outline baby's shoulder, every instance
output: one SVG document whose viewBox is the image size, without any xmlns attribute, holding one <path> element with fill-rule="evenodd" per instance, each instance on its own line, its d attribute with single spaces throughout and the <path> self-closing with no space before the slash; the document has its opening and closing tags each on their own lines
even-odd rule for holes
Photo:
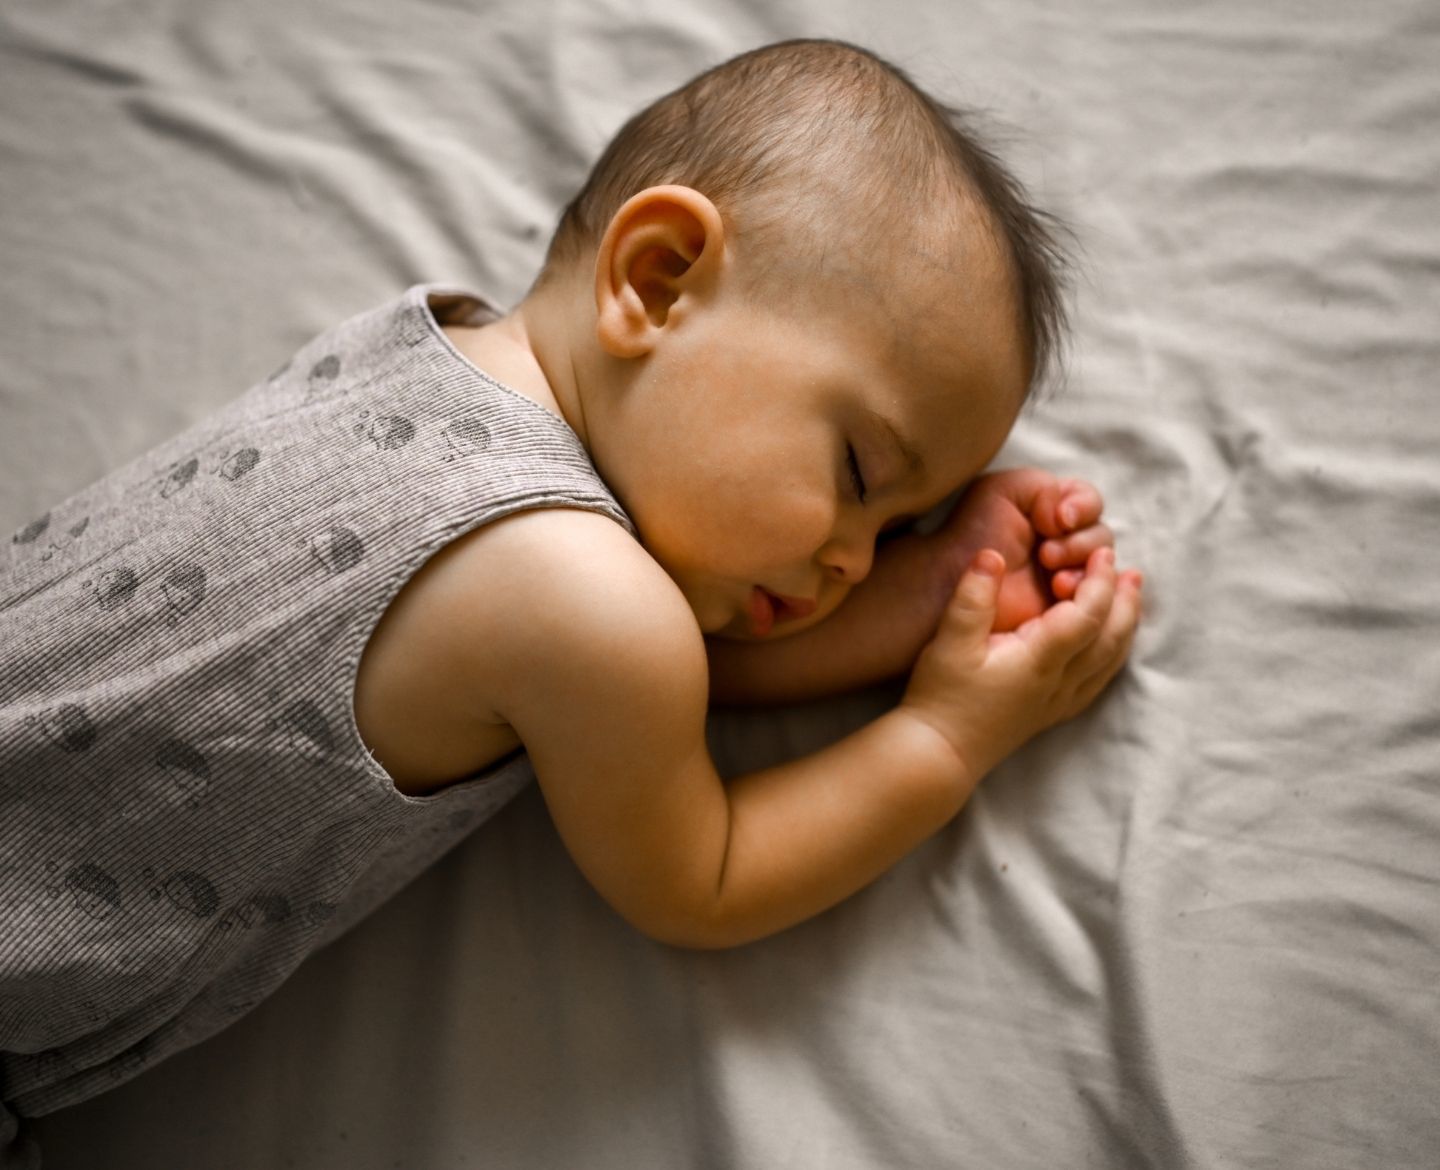
<svg viewBox="0 0 1440 1170">
<path fill-rule="evenodd" d="M 514 713 L 552 693 L 576 694 L 587 678 L 613 685 L 627 672 L 651 675 L 650 683 L 686 691 L 704 687 L 704 643 L 687 603 L 673 582 L 627 531 L 603 514 L 566 507 L 528 510 L 485 525 L 443 546 L 400 590 L 380 618 L 361 656 L 354 703 L 363 738 L 383 759 L 385 746 L 395 758 L 413 758 L 416 775 L 460 776 L 515 748 Z"/>
<path fill-rule="evenodd" d="M 447 544 L 413 576 L 383 615 L 371 641 L 389 638 L 398 654 L 449 677 L 464 674 L 471 702 L 500 715 L 518 672 L 532 679 L 626 651 L 631 655 L 658 656 L 675 665 L 687 661 L 697 647 L 703 658 L 703 641 L 690 608 L 674 582 L 627 531 L 604 514 L 573 508 L 538 508 L 496 520 Z"/>
<path fill-rule="evenodd" d="M 704 707 L 708 675 L 703 637 L 684 595 L 661 567 L 626 530 L 602 514 L 569 508 L 531 510 L 492 524 L 448 548 L 450 579 L 438 586 L 436 615 L 452 632 L 474 692 L 498 718 L 511 726 L 552 727 L 557 701 L 603 711 L 621 695 L 664 693 L 687 705 Z"/>
<path fill-rule="evenodd" d="M 509 623 L 521 611 L 531 611 L 542 624 L 550 612 L 581 620 L 583 625 L 602 620 L 613 608 L 638 598 L 640 610 L 658 606 L 668 612 L 668 600 L 688 609 L 676 585 L 630 533 L 604 513 L 572 507 L 541 507 L 518 512 L 465 534 L 444 547 L 425 568 L 434 568 L 435 578 L 464 598 L 466 605 Z"/>
</svg>

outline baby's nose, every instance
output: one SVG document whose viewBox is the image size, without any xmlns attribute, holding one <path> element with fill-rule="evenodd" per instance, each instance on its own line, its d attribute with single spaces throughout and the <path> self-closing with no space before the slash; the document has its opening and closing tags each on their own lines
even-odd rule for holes
<svg viewBox="0 0 1440 1170">
<path fill-rule="evenodd" d="M 874 551 L 874 541 L 861 538 L 840 538 L 836 537 L 821 548 L 819 556 L 820 563 L 828 576 L 848 586 L 856 586 L 867 576 L 873 563 Z"/>
</svg>

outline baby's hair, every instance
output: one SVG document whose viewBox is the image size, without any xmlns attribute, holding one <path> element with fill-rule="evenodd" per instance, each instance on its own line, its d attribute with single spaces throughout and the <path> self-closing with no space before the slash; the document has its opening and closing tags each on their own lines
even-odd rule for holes
<svg viewBox="0 0 1440 1170">
<path fill-rule="evenodd" d="M 819 186 L 844 184 L 846 209 L 861 209 L 844 228 L 850 237 L 866 228 L 918 222 L 938 211 L 950 225 L 979 205 L 988 211 L 990 234 L 1008 255 L 1033 387 L 1046 379 L 1066 335 L 1067 311 L 1064 293 L 1067 259 L 1059 238 L 1066 229 L 1054 216 L 1031 205 L 1022 186 L 975 131 L 973 112 L 942 104 L 923 91 L 904 71 L 862 48 L 839 41 L 804 39 L 772 44 L 734 57 L 653 102 L 625 123 L 597 161 L 585 184 L 562 213 L 536 287 L 597 246 L 611 218 L 630 196 L 652 185 L 688 185 L 704 194 L 753 238 L 800 225 L 823 232 L 839 191 L 816 191 Z M 781 250 L 755 247 L 751 254 L 774 256 Z"/>
</svg>

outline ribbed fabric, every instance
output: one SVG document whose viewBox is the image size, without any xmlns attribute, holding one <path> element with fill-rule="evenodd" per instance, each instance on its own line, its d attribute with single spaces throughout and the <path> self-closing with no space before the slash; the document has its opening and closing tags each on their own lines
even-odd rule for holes
<svg viewBox="0 0 1440 1170">
<path fill-rule="evenodd" d="M 19 1115 L 39 1115 L 91 1096 L 225 1027 L 276 988 L 305 956 L 342 932 L 509 801 L 533 776 L 522 753 L 430 798 L 404 797 L 359 740 L 352 704 L 359 655 L 386 606 L 427 558 L 467 531 L 514 511 L 551 505 L 595 510 L 634 530 L 565 422 L 478 371 L 450 345 L 437 322 L 483 323 L 497 314 L 476 294 L 436 285 L 416 285 L 394 302 L 351 319 L 307 344 L 285 367 L 223 409 L 30 523 L 6 544 L 0 587 L 0 1097 Z"/>
</svg>

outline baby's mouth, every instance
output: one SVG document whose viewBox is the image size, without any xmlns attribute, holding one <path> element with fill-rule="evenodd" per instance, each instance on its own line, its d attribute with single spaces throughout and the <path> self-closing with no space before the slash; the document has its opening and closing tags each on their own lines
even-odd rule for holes
<svg viewBox="0 0 1440 1170">
<path fill-rule="evenodd" d="M 794 598 L 771 593 L 769 595 L 775 603 L 776 622 L 783 622 L 801 619 L 810 616 L 818 606 L 815 600 L 802 598 Z"/>
<path fill-rule="evenodd" d="M 746 610 L 750 621 L 750 632 L 753 637 L 762 638 L 768 635 L 776 624 L 800 619 L 809 616 L 816 609 L 816 602 L 810 599 L 796 598 L 776 594 L 756 585 L 752 590 Z"/>
</svg>

